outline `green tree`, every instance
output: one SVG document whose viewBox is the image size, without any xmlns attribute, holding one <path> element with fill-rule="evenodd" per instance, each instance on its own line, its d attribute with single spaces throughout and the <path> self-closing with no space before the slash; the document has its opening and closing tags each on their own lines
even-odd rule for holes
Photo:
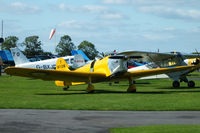
<svg viewBox="0 0 200 133">
<path fill-rule="evenodd" d="M 82 41 L 78 47 L 78 49 L 83 51 L 88 57 L 88 58 L 93 59 L 97 56 L 99 52 L 96 50 L 95 45 L 90 42 L 86 41 L 83 41 L 83 43 Z"/>
<path fill-rule="evenodd" d="M 39 37 L 37 36 L 28 36 L 30 37 L 26 37 L 24 43 L 23 41 L 22 45 L 25 46 L 24 54 L 27 56 L 30 56 L 39 55 L 43 54 L 43 50 L 41 46 L 42 45 L 41 41 L 38 41 Z"/>
<path fill-rule="evenodd" d="M 59 43 L 56 47 L 56 51 L 58 54 L 58 55 L 62 56 L 71 55 L 71 50 L 75 50 L 76 48 L 76 47 L 73 43 L 71 37 L 67 35 L 63 35 L 65 36 L 62 36 Z"/>
<path fill-rule="evenodd" d="M 11 50 L 9 49 L 17 46 L 17 41 L 19 40 L 18 37 L 14 36 L 10 36 L 6 37 L 4 42 L 2 43 L 1 48 L 3 50 Z"/>
</svg>

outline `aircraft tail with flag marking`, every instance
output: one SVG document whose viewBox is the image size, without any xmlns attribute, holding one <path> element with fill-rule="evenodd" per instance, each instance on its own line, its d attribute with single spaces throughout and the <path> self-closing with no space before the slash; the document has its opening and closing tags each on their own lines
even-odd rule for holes
<svg viewBox="0 0 200 133">
<path fill-rule="evenodd" d="M 15 63 L 15 65 L 17 65 L 30 62 L 26 57 L 20 50 L 20 49 L 16 47 L 14 48 L 10 48 L 11 52 L 12 55 Z"/>
</svg>

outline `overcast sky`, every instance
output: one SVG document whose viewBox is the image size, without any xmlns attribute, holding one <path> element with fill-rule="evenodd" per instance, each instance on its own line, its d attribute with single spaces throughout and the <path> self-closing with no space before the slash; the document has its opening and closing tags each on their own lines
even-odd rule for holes
<svg viewBox="0 0 200 133">
<path fill-rule="evenodd" d="M 0 0 L 0 19 L 4 21 L 4 37 L 12 35 L 19 37 L 19 42 L 23 42 L 26 36 L 38 35 L 40 41 L 42 41 L 44 50 L 54 52 L 55 44 L 59 42 L 61 36 L 65 35 L 69 35 L 76 46 L 78 46 L 84 39 L 95 44 L 98 51 L 105 52 L 111 51 L 115 49 L 121 52 L 125 50 L 157 51 L 160 48 L 160 52 L 179 51 L 189 53 L 196 50 L 200 51 L 200 0 L 58 0 L 54 1 L 44 0 Z M 49 41 L 49 34 L 52 28 L 56 28 L 56 40 L 55 36 Z"/>
</svg>

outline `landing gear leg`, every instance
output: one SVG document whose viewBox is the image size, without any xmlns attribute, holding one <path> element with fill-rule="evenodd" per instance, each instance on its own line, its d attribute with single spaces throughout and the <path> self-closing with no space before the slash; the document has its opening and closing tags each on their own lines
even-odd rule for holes
<svg viewBox="0 0 200 133">
<path fill-rule="evenodd" d="M 94 93 L 94 86 L 92 85 L 91 78 L 89 78 L 88 85 L 87 89 L 86 90 L 87 93 Z"/>
<path fill-rule="evenodd" d="M 134 83 L 134 80 L 130 79 L 129 80 L 129 89 L 128 87 L 127 92 L 132 93 L 136 92 L 136 87 Z"/>
<path fill-rule="evenodd" d="M 172 86 L 175 88 L 179 88 L 180 86 L 180 85 L 179 81 L 173 81 Z"/>
<path fill-rule="evenodd" d="M 69 88 L 69 86 L 65 86 L 63 89 L 65 91 L 67 91 Z"/>
<path fill-rule="evenodd" d="M 94 93 L 94 86 L 92 84 L 88 84 L 88 86 L 86 90 L 87 93 Z"/>
<path fill-rule="evenodd" d="M 195 87 L 195 82 L 191 80 L 191 81 L 188 80 L 186 76 L 184 77 L 183 78 L 182 76 L 181 81 L 185 81 L 183 82 L 187 83 L 188 87 L 192 88 Z"/>
<path fill-rule="evenodd" d="M 188 87 L 192 87 L 191 88 L 195 87 L 195 82 L 193 81 L 189 81 L 188 83 Z"/>
</svg>

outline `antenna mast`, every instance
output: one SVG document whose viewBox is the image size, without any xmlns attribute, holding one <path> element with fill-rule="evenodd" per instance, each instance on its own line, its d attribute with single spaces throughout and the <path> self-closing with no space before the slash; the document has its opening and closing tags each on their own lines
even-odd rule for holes
<svg viewBox="0 0 200 133">
<path fill-rule="evenodd" d="M 4 40 L 3 39 L 3 19 L 2 22 L 2 31 L 0 39 L 0 49 L 1 51 L 1 46 Z"/>
<path fill-rule="evenodd" d="M 2 31 L 1 36 L 3 39 L 3 19 L 2 22 Z"/>
</svg>

